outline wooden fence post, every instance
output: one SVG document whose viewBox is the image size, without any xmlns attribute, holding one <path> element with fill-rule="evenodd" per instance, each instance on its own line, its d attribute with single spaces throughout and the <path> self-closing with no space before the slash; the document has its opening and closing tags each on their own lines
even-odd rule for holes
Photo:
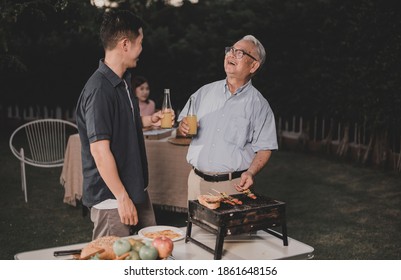
<svg viewBox="0 0 401 280">
<path fill-rule="evenodd" d="M 315 115 L 314 122 L 314 126 L 313 137 L 313 141 L 316 142 L 317 138 L 317 118 Z"/>
</svg>

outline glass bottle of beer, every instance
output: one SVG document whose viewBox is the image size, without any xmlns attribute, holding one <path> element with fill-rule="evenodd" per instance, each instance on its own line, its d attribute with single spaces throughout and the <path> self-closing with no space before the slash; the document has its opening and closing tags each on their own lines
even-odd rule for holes
<svg viewBox="0 0 401 280">
<path fill-rule="evenodd" d="M 170 98 L 170 90 L 168 89 L 164 89 L 164 97 L 162 107 L 162 112 L 164 116 L 161 121 L 161 128 L 172 128 L 172 108 Z"/>
<path fill-rule="evenodd" d="M 192 95 L 189 101 L 189 104 L 187 116 L 187 121 L 189 126 L 189 130 L 187 135 L 192 137 L 197 135 L 197 117 L 195 111 L 194 97 Z"/>
</svg>

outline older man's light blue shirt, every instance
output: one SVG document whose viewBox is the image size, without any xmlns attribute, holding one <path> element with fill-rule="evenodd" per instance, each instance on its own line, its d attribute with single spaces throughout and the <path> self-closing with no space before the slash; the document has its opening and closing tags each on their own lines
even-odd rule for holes
<svg viewBox="0 0 401 280">
<path fill-rule="evenodd" d="M 274 150 L 278 149 L 277 139 L 274 115 L 267 100 L 262 95 L 252 84 L 250 81 L 242 87 L 238 89 L 236 93 L 232 95 L 229 91 L 226 84 L 226 80 L 222 80 L 205 85 L 193 94 L 195 109 L 199 124 L 197 136 L 193 138 L 188 151 L 187 160 L 191 165 L 203 172 L 221 172 L 226 173 L 248 169 L 257 152 L 261 150 Z M 188 101 L 178 118 L 179 122 L 187 114 L 189 103 Z"/>
</svg>

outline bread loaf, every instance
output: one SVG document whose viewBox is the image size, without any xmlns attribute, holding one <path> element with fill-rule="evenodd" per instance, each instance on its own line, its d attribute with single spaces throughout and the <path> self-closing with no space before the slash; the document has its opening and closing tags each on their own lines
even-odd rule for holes
<svg viewBox="0 0 401 280">
<path fill-rule="evenodd" d="M 90 256 L 94 254 L 96 252 L 104 248 L 103 252 L 99 254 L 99 258 L 103 260 L 109 260 L 116 259 L 116 256 L 113 250 L 113 245 L 116 240 L 120 238 L 121 237 L 113 236 L 104 236 L 99 238 L 92 241 L 83 248 L 80 255 L 81 259 L 87 259 L 89 255 Z"/>
<path fill-rule="evenodd" d="M 221 198 L 217 196 L 209 195 L 199 195 L 198 198 L 199 203 L 210 209 L 216 209 L 220 207 Z"/>
</svg>

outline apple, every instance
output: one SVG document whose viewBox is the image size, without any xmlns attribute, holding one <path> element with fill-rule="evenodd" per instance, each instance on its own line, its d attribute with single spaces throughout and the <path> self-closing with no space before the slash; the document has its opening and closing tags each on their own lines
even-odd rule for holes
<svg viewBox="0 0 401 280">
<path fill-rule="evenodd" d="M 146 243 L 145 245 L 141 247 L 139 251 L 139 255 L 142 260 L 156 260 L 158 256 L 158 252 L 156 248 L 150 243 Z"/>
<path fill-rule="evenodd" d="M 131 246 L 130 242 L 126 239 L 120 238 L 122 239 L 117 239 L 113 244 L 113 249 L 114 253 L 118 256 L 120 256 L 125 253 L 129 252 L 131 250 Z"/>
<path fill-rule="evenodd" d="M 133 238 L 129 238 L 127 240 L 130 242 L 132 249 L 137 240 Z"/>
<path fill-rule="evenodd" d="M 137 252 L 140 252 L 138 251 L 142 248 L 141 247 L 145 245 L 144 243 L 138 240 L 136 240 L 136 242 L 132 245 L 132 249 Z"/>
<path fill-rule="evenodd" d="M 96 255 L 90 257 L 90 260 L 100 260 L 100 256 L 99 253 L 94 254 Z"/>
<path fill-rule="evenodd" d="M 140 258 L 139 253 L 133 250 L 129 252 L 129 256 L 126 257 L 125 260 L 140 260 Z"/>
<path fill-rule="evenodd" d="M 152 245 L 157 249 L 159 257 L 162 259 L 166 258 L 171 255 L 172 252 L 174 247 L 173 242 L 170 238 L 163 236 L 159 237 L 158 237 L 153 240 Z"/>
</svg>

